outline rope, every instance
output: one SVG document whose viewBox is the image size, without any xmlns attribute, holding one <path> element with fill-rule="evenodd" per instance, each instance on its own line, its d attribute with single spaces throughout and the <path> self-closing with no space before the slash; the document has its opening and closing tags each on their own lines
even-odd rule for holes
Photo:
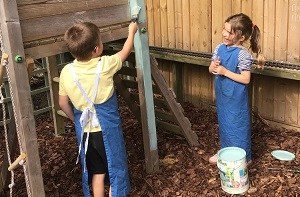
<svg viewBox="0 0 300 197">
<path fill-rule="evenodd" d="M 16 110 L 14 99 L 13 91 L 12 90 L 11 81 L 9 73 L 9 68 L 7 67 L 8 63 L 9 62 L 3 62 L 4 66 L 6 67 L 7 77 L 9 84 L 9 88 L 11 96 L 11 100 L 15 122 L 17 137 L 19 145 L 20 151 L 20 153 L 23 152 L 22 143 L 21 143 L 19 127 L 17 119 Z M 24 174 L 28 197 L 31 197 L 31 188 L 30 188 L 28 175 L 26 165 L 22 165 L 23 167 Z M 4 47 L 2 33 L 1 28 L 0 30 L 0 47 L 2 54 L 3 54 L 5 50 Z M 13 170 L 11 172 L 11 184 L 9 185 L 10 191 L 10 196 L 12 197 L 12 189 L 14 185 L 14 181 Z M 7 140 L 7 130 L 6 125 L 4 122 L 5 127 L 4 130 L 6 130 L 6 139 L 4 140 Z M 8 152 L 7 152 L 9 160 L 10 160 L 10 153 L 8 149 Z M 4 102 L 2 102 L 2 107 L 4 104 Z M 8 144 L 8 141 L 6 141 L 6 144 Z M 3 118 L 4 120 L 4 115 Z M 11 160 L 10 163 L 11 165 Z M 4 111 L 3 113 L 5 113 Z M 21 164 L 23 164 L 22 162 Z M 4 107 L 5 109 L 5 106 Z M 7 146 L 8 148 L 8 145 Z"/>
</svg>

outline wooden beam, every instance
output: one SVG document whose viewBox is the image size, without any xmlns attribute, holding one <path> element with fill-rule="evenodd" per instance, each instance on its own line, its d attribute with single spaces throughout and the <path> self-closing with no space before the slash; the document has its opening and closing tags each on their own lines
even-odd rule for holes
<svg viewBox="0 0 300 197">
<path fill-rule="evenodd" d="M 181 127 L 183 134 L 191 146 L 195 146 L 199 145 L 198 138 L 197 134 L 191 129 L 191 125 L 188 119 L 184 116 L 182 107 L 177 103 L 171 90 L 169 90 L 168 86 L 161 73 L 157 66 L 157 63 L 153 56 L 152 58 L 151 56 L 151 68 L 152 76 L 155 82 L 160 88 L 161 91 L 163 96 L 167 102 L 166 103 L 168 104 L 171 111 L 176 118 L 180 127 Z"/>
<path fill-rule="evenodd" d="M 129 0 L 131 15 L 137 6 L 141 8 L 138 19 L 139 27 L 138 31 L 135 36 L 134 42 L 136 62 L 137 74 L 137 78 L 139 89 L 141 115 L 145 156 L 146 168 L 147 173 L 153 173 L 159 171 L 159 165 L 157 145 L 157 139 L 155 118 L 153 97 L 152 84 L 150 64 L 150 57 L 148 41 L 148 35 L 146 31 L 147 25 L 145 4 L 144 0 Z"/>
<path fill-rule="evenodd" d="M 57 112 L 60 108 L 59 106 L 58 99 L 59 83 L 58 83 L 53 80 L 55 77 L 59 77 L 59 74 L 57 66 L 57 61 L 56 56 L 51 56 L 46 58 L 49 83 L 51 100 L 52 112 L 53 121 L 54 121 L 55 134 L 58 135 L 65 133 L 65 118 L 57 114 Z"/>
<path fill-rule="evenodd" d="M 44 187 L 40 162 L 35 124 L 33 113 L 32 99 L 30 93 L 30 87 L 28 81 L 28 76 L 23 73 L 27 73 L 27 69 L 25 59 L 21 30 L 16 0 L 12 0 L 8 1 L 4 0 L 0 0 L 0 16 L 1 30 L 5 52 L 9 55 L 9 63 L 7 67 L 10 86 L 12 91 L 11 93 L 14 110 L 16 118 L 17 130 L 20 137 L 20 144 L 19 145 L 27 155 L 27 159 L 25 163 L 26 171 L 26 175 L 29 181 L 26 181 L 26 185 L 30 188 L 30 192 L 32 197 L 44 197 L 45 195 Z M 18 63 L 14 60 L 18 56 L 22 57 L 23 61 Z"/>
</svg>

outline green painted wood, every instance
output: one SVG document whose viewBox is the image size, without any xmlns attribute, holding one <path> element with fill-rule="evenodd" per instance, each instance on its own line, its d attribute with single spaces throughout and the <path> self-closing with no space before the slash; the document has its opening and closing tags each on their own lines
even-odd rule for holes
<svg viewBox="0 0 300 197">
<path fill-rule="evenodd" d="M 157 145 L 157 141 L 156 126 L 154 108 L 152 84 L 150 64 L 150 56 L 148 40 L 148 35 L 146 31 L 147 24 L 146 17 L 146 11 L 145 4 L 144 0 L 130 0 L 129 3 L 131 16 L 138 5 L 141 9 L 139 13 L 138 20 L 139 27 L 138 31 L 135 36 L 134 43 L 136 61 L 137 77 L 138 84 L 139 88 L 139 93 L 142 125 L 145 156 L 146 166 L 146 171 L 149 173 L 153 173 L 159 171 L 159 165 Z"/>
</svg>

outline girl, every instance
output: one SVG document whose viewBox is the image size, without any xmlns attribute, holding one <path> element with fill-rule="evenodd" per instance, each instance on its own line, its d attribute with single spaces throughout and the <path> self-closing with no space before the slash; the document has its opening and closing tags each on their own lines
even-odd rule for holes
<svg viewBox="0 0 300 197">
<path fill-rule="evenodd" d="M 262 59 L 262 56 L 259 56 L 260 48 L 258 44 L 260 36 L 260 30 L 247 15 L 242 13 L 231 16 L 226 19 L 222 33 L 223 37 L 223 43 L 220 44 L 215 48 L 211 64 L 209 67 L 209 72 L 215 75 L 215 86 L 216 102 L 218 119 L 220 136 L 221 148 L 233 146 L 243 148 L 246 152 L 246 156 L 248 163 L 252 163 L 251 144 L 251 131 L 250 108 L 248 98 L 248 85 L 250 81 L 251 71 L 251 66 L 253 62 L 252 56 L 243 45 L 245 45 L 246 41 L 250 40 L 250 48 L 252 52 L 256 53 L 258 59 Z M 217 163 L 217 153 L 209 159 L 209 163 Z M 264 62 L 259 60 L 258 62 L 261 64 Z"/>
</svg>

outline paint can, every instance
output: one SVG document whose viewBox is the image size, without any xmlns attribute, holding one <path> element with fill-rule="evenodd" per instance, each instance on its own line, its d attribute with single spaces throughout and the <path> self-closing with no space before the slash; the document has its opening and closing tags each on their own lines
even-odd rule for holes
<svg viewBox="0 0 300 197">
<path fill-rule="evenodd" d="M 247 165 L 246 156 L 246 152 L 242 148 L 234 147 L 227 147 L 218 151 L 218 159 L 217 164 L 219 171 L 221 182 L 222 189 L 226 192 L 230 194 L 241 194 L 245 192 L 249 189 L 249 183 Z"/>
</svg>

